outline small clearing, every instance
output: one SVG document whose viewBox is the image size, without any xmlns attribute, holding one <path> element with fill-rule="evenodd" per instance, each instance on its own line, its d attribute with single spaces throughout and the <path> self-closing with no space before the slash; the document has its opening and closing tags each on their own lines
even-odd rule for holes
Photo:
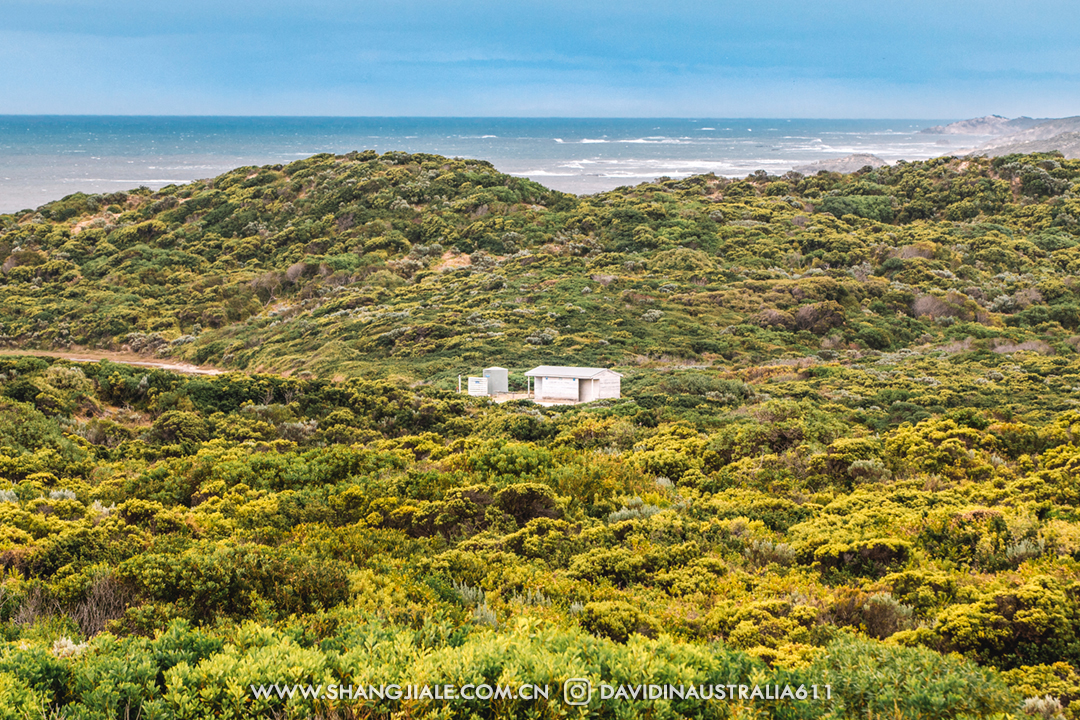
<svg viewBox="0 0 1080 720">
<path fill-rule="evenodd" d="M 103 360 L 123 364 L 160 369 L 186 374 L 207 375 L 215 375 L 222 374 L 222 370 L 207 366 L 201 366 L 175 361 L 156 361 L 148 360 L 143 356 L 131 353 L 95 350 L 61 351 L 6 349 L 0 349 L 0 356 L 34 356 L 59 358 L 75 362 L 95 363 Z"/>
</svg>

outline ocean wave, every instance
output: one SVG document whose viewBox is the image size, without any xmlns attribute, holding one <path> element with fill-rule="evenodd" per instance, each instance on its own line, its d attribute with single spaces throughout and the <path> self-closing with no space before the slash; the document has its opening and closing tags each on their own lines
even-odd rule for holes
<svg viewBox="0 0 1080 720">
<path fill-rule="evenodd" d="M 580 177 L 582 173 L 560 173 L 547 170 L 526 170 L 522 171 L 518 171 L 508 172 L 507 174 L 518 177 L 526 177 L 530 178 L 541 177 Z"/>
<path fill-rule="evenodd" d="M 231 164 L 219 164 L 217 165 L 187 165 L 165 166 L 148 166 L 147 170 L 186 171 L 203 170 L 220 171 L 224 168 L 225 171 L 233 169 L 235 166 Z"/>
<path fill-rule="evenodd" d="M 631 144 L 685 144 L 684 141 L 677 139 L 665 137 L 649 137 L 645 138 L 622 140 L 616 142 Z"/>
<path fill-rule="evenodd" d="M 59 178 L 60 182 L 65 183 L 76 182 L 80 183 L 89 182 L 124 183 L 134 184 L 155 183 L 186 183 L 191 181 L 191 178 L 175 179 L 150 179 L 146 178 L 132 179 L 100 178 L 90 178 L 82 177 L 80 178 Z"/>
<path fill-rule="evenodd" d="M 611 172 L 598 174 L 600 177 L 617 179 L 620 178 L 639 178 L 644 177 L 649 178 L 657 176 L 657 173 L 653 171 L 634 172 L 626 171 L 624 172 Z M 687 175 L 691 173 L 683 173 L 675 172 L 670 174 Z M 659 173 L 662 175 L 666 173 Z"/>
</svg>

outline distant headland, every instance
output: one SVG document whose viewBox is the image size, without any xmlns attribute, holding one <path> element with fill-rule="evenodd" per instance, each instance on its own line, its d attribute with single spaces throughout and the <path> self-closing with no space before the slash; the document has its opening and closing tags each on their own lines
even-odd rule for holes
<svg viewBox="0 0 1080 720">
<path fill-rule="evenodd" d="M 1080 116 L 1061 118 L 1034 118 L 1023 116 L 1011 119 L 998 115 L 989 115 L 930 127 L 917 131 L 921 135 L 957 136 L 960 143 L 970 143 L 985 135 L 986 140 L 972 149 L 961 149 L 955 154 L 994 157 L 1012 154 L 1025 154 L 1043 152 L 1060 152 L 1067 159 L 1080 159 Z M 866 153 L 856 153 L 844 157 L 820 160 L 809 164 L 793 167 L 794 171 L 807 176 L 823 172 L 853 173 L 867 167 L 877 168 L 889 163 L 875 155 Z M 939 144 L 948 145 L 948 141 L 940 140 Z"/>
<path fill-rule="evenodd" d="M 994 136 L 968 154 L 994 157 L 1008 154 L 1059 151 L 1067 158 L 1073 159 L 1080 158 L 1080 116 L 1053 119 L 1022 117 L 1009 119 L 996 114 L 923 129 L 919 133 L 949 135 L 953 134 Z"/>
</svg>

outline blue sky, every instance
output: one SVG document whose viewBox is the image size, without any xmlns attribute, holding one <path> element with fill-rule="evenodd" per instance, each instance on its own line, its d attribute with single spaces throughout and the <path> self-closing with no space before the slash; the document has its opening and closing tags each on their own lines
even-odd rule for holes
<svg viewBox="0 0 1080 720">
<path fill-rule="evenodd" d="M 0 0 L 0 114 L 117 114 L 789 117 L 961 118 L 992 113 L 1046 117 L 1080 114 L 1080 6 L 1074 0 L 1012 1 L 755 0 L 702 2 L 427 0 L 314 0 L 304 3 L 275 0 Z"/>
</svg>

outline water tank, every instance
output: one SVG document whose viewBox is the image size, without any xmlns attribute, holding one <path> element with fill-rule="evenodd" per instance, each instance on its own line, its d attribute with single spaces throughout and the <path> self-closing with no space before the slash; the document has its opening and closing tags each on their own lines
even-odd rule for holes
<svg viewBox="0 0 1080 720">
<path fill-rule="evenodd" d="M 488 393 L 495 394 L 508 393 L 508 370 L 500 367 L 491 367 L 483 370 L 483 376 L 488 380 Z"/>
</svg>

